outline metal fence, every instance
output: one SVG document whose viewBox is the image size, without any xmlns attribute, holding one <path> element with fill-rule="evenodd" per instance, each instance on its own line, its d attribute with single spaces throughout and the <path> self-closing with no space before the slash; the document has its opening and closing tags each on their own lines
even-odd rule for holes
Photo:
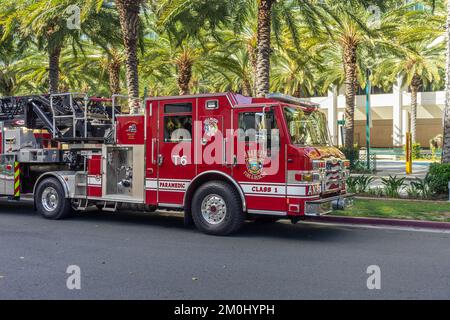
<svg viewBox="0 0 450 320">
<path fill-rule="evenodd" d="M 377 154 L 371 151 L 369 155 L 369 161 L 367 161 L 367 150 L 363 149 L 361 149 L 359 155 L 358 163 L 357 164 L 357 168 L 362 170 L 364 169 L 371 172 L 375 172 L 377 169 Z"/>
</svg>

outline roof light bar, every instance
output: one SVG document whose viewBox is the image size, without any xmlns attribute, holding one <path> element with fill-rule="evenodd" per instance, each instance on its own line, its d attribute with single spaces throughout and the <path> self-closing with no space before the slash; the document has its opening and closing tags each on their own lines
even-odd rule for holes
<svg viewBox="0 0 450 320">
<path fill-rule="evenodd" d="M 284 102 L 301 106 L 306 107 L 315 108 L 319 108 L 320 106 L 319 104 L 302 99 L 283 94 L 279 93 L 269 93 L 271 94 L 266 94 L 265 98 L 272 99 Z"/>
</svg>

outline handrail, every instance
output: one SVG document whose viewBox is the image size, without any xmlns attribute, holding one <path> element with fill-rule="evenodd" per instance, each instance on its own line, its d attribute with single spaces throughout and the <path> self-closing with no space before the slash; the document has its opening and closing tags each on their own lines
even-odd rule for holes
<svg viewBox="0 0 450 320">
<path fill-rule="evenodd" d="M 56 138 L 56 118 L 73 118 L 72 124 L 73 128 L 73 137 L 76 138 L 76 120 L 84 120 L 84 124 L 85 128 L 84 133 L 84 138 L 88 137 L 87 136 L 87 102 L 89 101 L 88 97 L 86 93 L 79 93 L 77 92 L 73 93 L 70 92 L 66 93 L 58 93 L 50 95 L 50 108 L 52 113 L 53 125 L 53 138 Z M 58 97 L 63 97 L 68 95 L 69 99 L 69 106 L 73 115 L 56 115 L 53 102 L 53 98 Z M 85 110 L 83 112 L 85 117 L 81 118 L 77 118 L 75 110 L 73 106 L 73 100 L 74 96 L 84 97 Z"/>
</svg>

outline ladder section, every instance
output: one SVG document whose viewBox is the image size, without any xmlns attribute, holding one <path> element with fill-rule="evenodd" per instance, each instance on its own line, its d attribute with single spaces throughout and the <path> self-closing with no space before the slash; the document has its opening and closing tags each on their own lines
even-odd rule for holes
<svg viewBox="0 0 450 320">
<path fill-rule="evenodd" d="M 24 126 L 30 129 L 46 129 L 51 135 L 53 139 L 60 142 L 73 143 L 93 142 L 94 143 L 114 143 L 115 115 L 126 113 L 129 106 L 127 106 L 125 101 L 129 101 L 127 96 L 115 95 L 111 98 L 103 98 L 89 97 L 85 94 L 75 93 L 60 93 L 62 94 L 44 95 L 34 95 L 15 97 L 0 97 L 0 120 L 4 123 L 5 127 Z"/>
<path fill-rule="evenodd" d="M 50 107 L 52 111 L 52 115 L 53 135 L 54 139 L 63 142 L 85 142 L 89 141 L 100 142 L 108 142 L 110 136 L 114 126 L 113 110 L 109 111 L 112 107 L 106 106 L 112 99 L 93 98 L 89 98 L 84 94 L 70 93 L 54 94 L 50 98 Z M 63 134 L 58 135 L 59 131 Z"/>
</svg>

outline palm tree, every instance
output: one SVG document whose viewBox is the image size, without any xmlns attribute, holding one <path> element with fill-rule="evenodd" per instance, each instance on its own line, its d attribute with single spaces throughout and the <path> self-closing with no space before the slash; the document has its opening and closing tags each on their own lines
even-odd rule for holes
<svg viewBox="0 0 450 320">
<path fill-rule="evenodd" d="M 378 73 L 383 74 L 390 78 L 392 81 L 400 75 L 410 90 L 411 94 L 411 130 L 413 143 L 416 143 L 416 132 L 417 110 L 418 103 L 417 99 L 418 93 L 424 83 L 428 83 L 441 81 L 440 70 L 444 68 L 443 53 L 443 42 L 438 42 L 432 38 L 423 41 L 405 44 L 403 45 L 403 49 L 396 54 L 383 60 L 378 67 Z"/>
<path fill-rule="evenodd" d="M 258 6 L 257 13 L 258 18 L 257 29 L 256 64 L 256 96 L 261 97 L 268 93 L 270 88 L 270 58 L 272 51 L 272 29 L 278 40 L 280 40 L 277 35 L 283 20 L 285 25 L 290 30 L 294 39 L 294 43 L 300 43 L 300 36 L 297 30 L 297 21 L 301 18 L 312 30 L 317 31 L 320 26 L 320 22 L 325 20 L 326 13 L 332 2 L 318 0 L 256 0 Z M 213 21 L 217 26 L 217 21 L 224 22 L 228 21 L 228 25 L 239 26 L 248 18 L 249 13 L 248 9 L 255 5 L 255 0 L 234 0 L 236 1 L 219 1 L 222 5 L 211 5 L 206 8 L 210 11 L 203 10 L 209 16 L 208 21 Z M 207 3 L 217 4 L 217 0 L 165 0 L 161 8 L 163 25 L 169 25 L 175 22 L 182 22 L 179 17 L 185 17 L 187 12 L 192 11 L 193 6 L 200 8 Z M 384 1 L 356 0 L 344 1 L 348 7 L 357 6 L 361 4 L 369 4 L 373 3 L 382 4 Z M 183 23 L 193 29 L 192 25 L 199 25 L 204 26 L 205 20 L 203 15 L 198 15 L 198 20 L 188 19 Z M 352 62 L 352 53 L 350 50 L 348 58 Z M 223 3 L 229 4 L 225 9 Z M 327 5 L 319 5 L 325 2 Z M 215 21 L 212 17 L 218 17 Z M 235 27 L 235 31 L 240 29 Z"/>
<path fill-rule="evenodd" d="M 285 38 L 284 46 L 278 47 L 274 50 L 271 83 L 271 90 L 274 92 L 282 92 L 297 97 L 307 97 L 317 93 L 327 91 L 327 88 L 323 89 L 318 86 L 320 77 L 318 77 L 326 71 L 321 67 L 325 62 L 323 55 L 324 46 L 322 41 L 311 34 L 306 26 L 298 30 L 303 36 L 303 41 L 296 47 L 288 32 L 281 35 Z"/>
<path fill-rule="evenodd" d="M 391 37 L 391 45 L 387 54 L 380 59 L 374 77 L 374 83 L 388 82 L 393 83 L 400 75 L 404 84 L 408 86 L 411 93 L 411 132 L 413 144 L 417 141 L 416 126 L 417 119 L 418 93 L 424 84 L 440 83 L 441 79 L 441 72 L 444 68 L 444 61 L 443 57 L 444 49 L 444 43 L 441 38 L 440 24 L 440 20 L 426 19 L 428 23 L 427 26 L 423 26 L 423 18 L 428 16 L 426 12 L 413 12 L 400 25 L 398 29 L 394 31 Z"/>
<path fill-rule="evenodd" d="M 234 50 L 222 50 L 213 57 L 211 57 L 211 61 L 216 61 L 215 65 L 219 68 L 220 72 L 211 72 L 208 76 L 211 85 L 212 91 L 232 91 L 241 93 L 246 96 L 252 96 L 253 90 L 253 66 L 251 62 L 251 58 L 247 49 L 243 48 L 237 48 Z"/>
<path fill-rule="evenodd" d="M 92 43 L 88 43 L 82 42 L 82 52 L 69 52 L 63 59 L 62 67 L 66 67 L 66 65 L 71 65 L 75 68 L 79 67 L 86 76 L 91 79 L 98 79 L 99 86 L 92 86 L 100 92 L 95 92 L 95 94 L 103 94 L 111 95 L 121 93 L 121 81 L 122 75 L 121 71 L 124 60 L 124 54 L 120 47 L 113 46 L 106 48 L 99 47 Z"/>
<path fill-rule="evenodd" d="M 207 78 L 211 79 L 218 75 L 224 74 L 225 66 L 223 58 L 217 50 L 220 44 L 204 34 L 201 41 L 195 38 L 189 37 L 185 39 L 180 43 L 170 35 L 166 34 L 153 39 L 145 39 L 145 46 L 150 49 L 145 51 L 141 68 L 144 79 L 148 79 L 153 91 L 162 84 L 166 89 L 161 91 L 167 94 L 174 94 L 185 95 L 189 94 L 193 91 L 197 92 L 202 89 L 199 88 L 200 82 L 205 82 Z"/>
<path fill-rule="evenodd" d="M 344 144 L 346 148 L 353 148 L 354 142 L 354 119 L 355 99 L 359 73 L 358 62 L 361 51 L 368 46 L 372 46 L 374 41 L 380 32 L 380 25 L 372 26 L 369 13 L 363 5 L 355 3 L 349 5 L 345 2 L 325 1 L 330 13 L 329 20 L 326 24 L 327 28 L 323 32 L 323 41 L 328 43 L 329 47 L 325 49 L 325 53 L 331 54 L 331 59 L 325 59 L 328 64 L 333 61 L 338 63 L 338 70 L 336 73 L 336 68 L 326 68 L 325 74 L 330 78 L 325 79 L 324 83 L 329 84 L 339 84 L 343 81 L 345 88 L 345 139 Z"/>
<path fill-rule="evenodd" d="M 272 51 L 271 40 L 271 30 L 274 29 L 276 37 L 280 32 L 281 20 L 283 20 L 286 26 L 291 33 L 295 45 L 299 44 L 301 40 L 298 28 L 297 20 L 302 20 L 314 33 L 318 32 L 320 24 L 329 21 L 326 17 L 332 17 L 335 23 L 340 23 L 336 19 L 343 9 L 352 8 L 361 8 L 363 4 L 380 3 L 380 1 L 354 0 L 339 2 L 337 6 L 335 1 L 319 0 L 315 1 L 299 0 L 258 0 L 257 60 L 256 83 L 256 94 L 259 98 L 269 93 L 270 85 L 270 56 Z M 347 47 L 346 56 L 347 62 L 354 63 L 354 52 L 350 43 Z M 349 77 L 353 77 L 352 72 L 352 67 L 348 72 Z M 348 20 L 355 20 L 355 15 Z M 327 26 L 326 30 L 330 31 Z"/>
<path fill-rule="evenodd" d="M 103 0 L 72 1 L 66 0 L 53 0 L 49 1 L 41 0 L 36 1 L 26 0 L 6 0 L 3 4 L 2 12 L 0 14 L 0 25 L 4 26 L 3 40 L 13 33 L 20 35 L 22 42 L 35 42 L 40 50 L 45 50 L 48 57 L 48 92 L 55 93 L 59 91 L 59 82 L 60 70 L 59 66 L 62 50 L 70 40 L 73 48 L 80 44 L 80 35 L 84 35 L 96 41 L 101 45 L 114 36 L 112 24 L 115 20 L 114 16 L 102 6 Z M 72 29 L 67 22 L 68 16 L 64 13 L 67 8 L 76 4 L 80 9 L 80 30 Z"/>
<path fill-rule="evenodd" d="M 18 58 L 19 60 L 21 55 L 20 53 L 23 48 L 19 48 L 18 42 L 13 36 L 6 38 L 4 42 L 0 42 L 0 94 L 6 96 L 12 96 L 17 88 L 17 78 L 16 74 L 11 66 Z M 0 39 L 3 34 L 3 30 L 0 26 Z"/>
<path fill-rule="evenodd" d="M 217 69 L 208 68 L 214 71 L 207 75 L 210 83 L 211 91 L 233 91 L 241 93 L 246 96 L 253 96 L 255 87 L 256 77 L 256 19 L 249 19 L 243 27 L 241 32 L 238 34 L 229 29 L 221 30 L 219 34 L 219 38 L 221 42 L 218 47 L 214 49 L 214 54 L 208 58 Z"/>
<path fill-rule="evenodd" d="M 258 11 L 257 46 L 257 52 L 256 89 L 257 98 L 269 93 L 270 85 L 270 66 L 271 44 L 271 15 L 272 7 L 275 1 L 273 0 L 259 0 Z"/>
<path fill-rule="evenodd" d="M 100 50 L 93 51 L 89 46 L 84 44 L 86 51 L 84 54 L 74 53 L 71 48 L 63 48 L 59 65 L 59 83 L 58 85 L 61 90 L 83 92 L 88 92 L 94 95 L 102 95 L 109 96 L 108 75 L 106 65 L 106 57 L 97 55 Z M 31 45 L 23 52 L 21 57 L 10 64 L 9 70 L 16 75 L 15 89 L 14 94 L 28 94 L 31 92 L 45 92 L 48 85 L 48 60 L 46 52 L 41 52 L 37 46 Z"/>
<path fill-rule="evenodd" d="M 107 64 L 109 79 L 109 86 L 111 95 L 118 94 L 121 92 L 120 78 L 121 68 L 123 61 L 123 54 L 117 50 L 113 49 L 108 55 Z"/>
<path fill-rule="evenodd" d="M 256 0 L 257 8 L 256 56 L 255 63 L 256 95 L 260 97 L 268 93 L 270 88 L 270 58 L 272 51 L 271 41 L 272 35 L 272 29 L 276 29 L 275 35 L 280 30 L 282 25 L 281 20 L 284 20 L 284 24 L 289 28 L 297 43 L 299 38 L 296 26 L 297 26 L 295 14 L 300 14 L 307 17 L 307 21 L 311 22 L 311 25 L 315 25 L 316 20 L 314 19 L 319 13 L 315 6 L 315 1 L 297 0 L 290 1 L 286 0 Z M 190 30 L 193 34 L 198 33 L 199 29 L 206 27 L 210 25 L 216 26 L 223 23 L 232 28 L 235 33 L 239 33 L 246 20 L 250 18 L 254 11 L 255 0 L 218 1 L 214 0 L 207 1 L 203 0 L 165 0 L 160 9 L 160 16 L 161 24 L 172 29 L 175 24 L 180 22 Z M 206 12 L 203 14 L 197 14 L 198 20 L 187 19 L 183 21 L 181 17 L 185 18 L 188 12 Z M 204 19 L 205 14 L 208 18 Z"/>
<path fill-rule="evenodd" d="M 123 41 L 125 53 L 125 59 L 128 94 L 131 99 L 136 101 L 139 97 L 139 81 L 138 66 L 139 62 L 138 55 L 138 46 L 140 30 L 140 21 L 139 14 L 143 0 L 116 0 L 115 2 L 119 13 L 120 23 L 123 36 Z M 136 105 L 136 102 L 131 102 L 135 105 Z"/>
</svg>

